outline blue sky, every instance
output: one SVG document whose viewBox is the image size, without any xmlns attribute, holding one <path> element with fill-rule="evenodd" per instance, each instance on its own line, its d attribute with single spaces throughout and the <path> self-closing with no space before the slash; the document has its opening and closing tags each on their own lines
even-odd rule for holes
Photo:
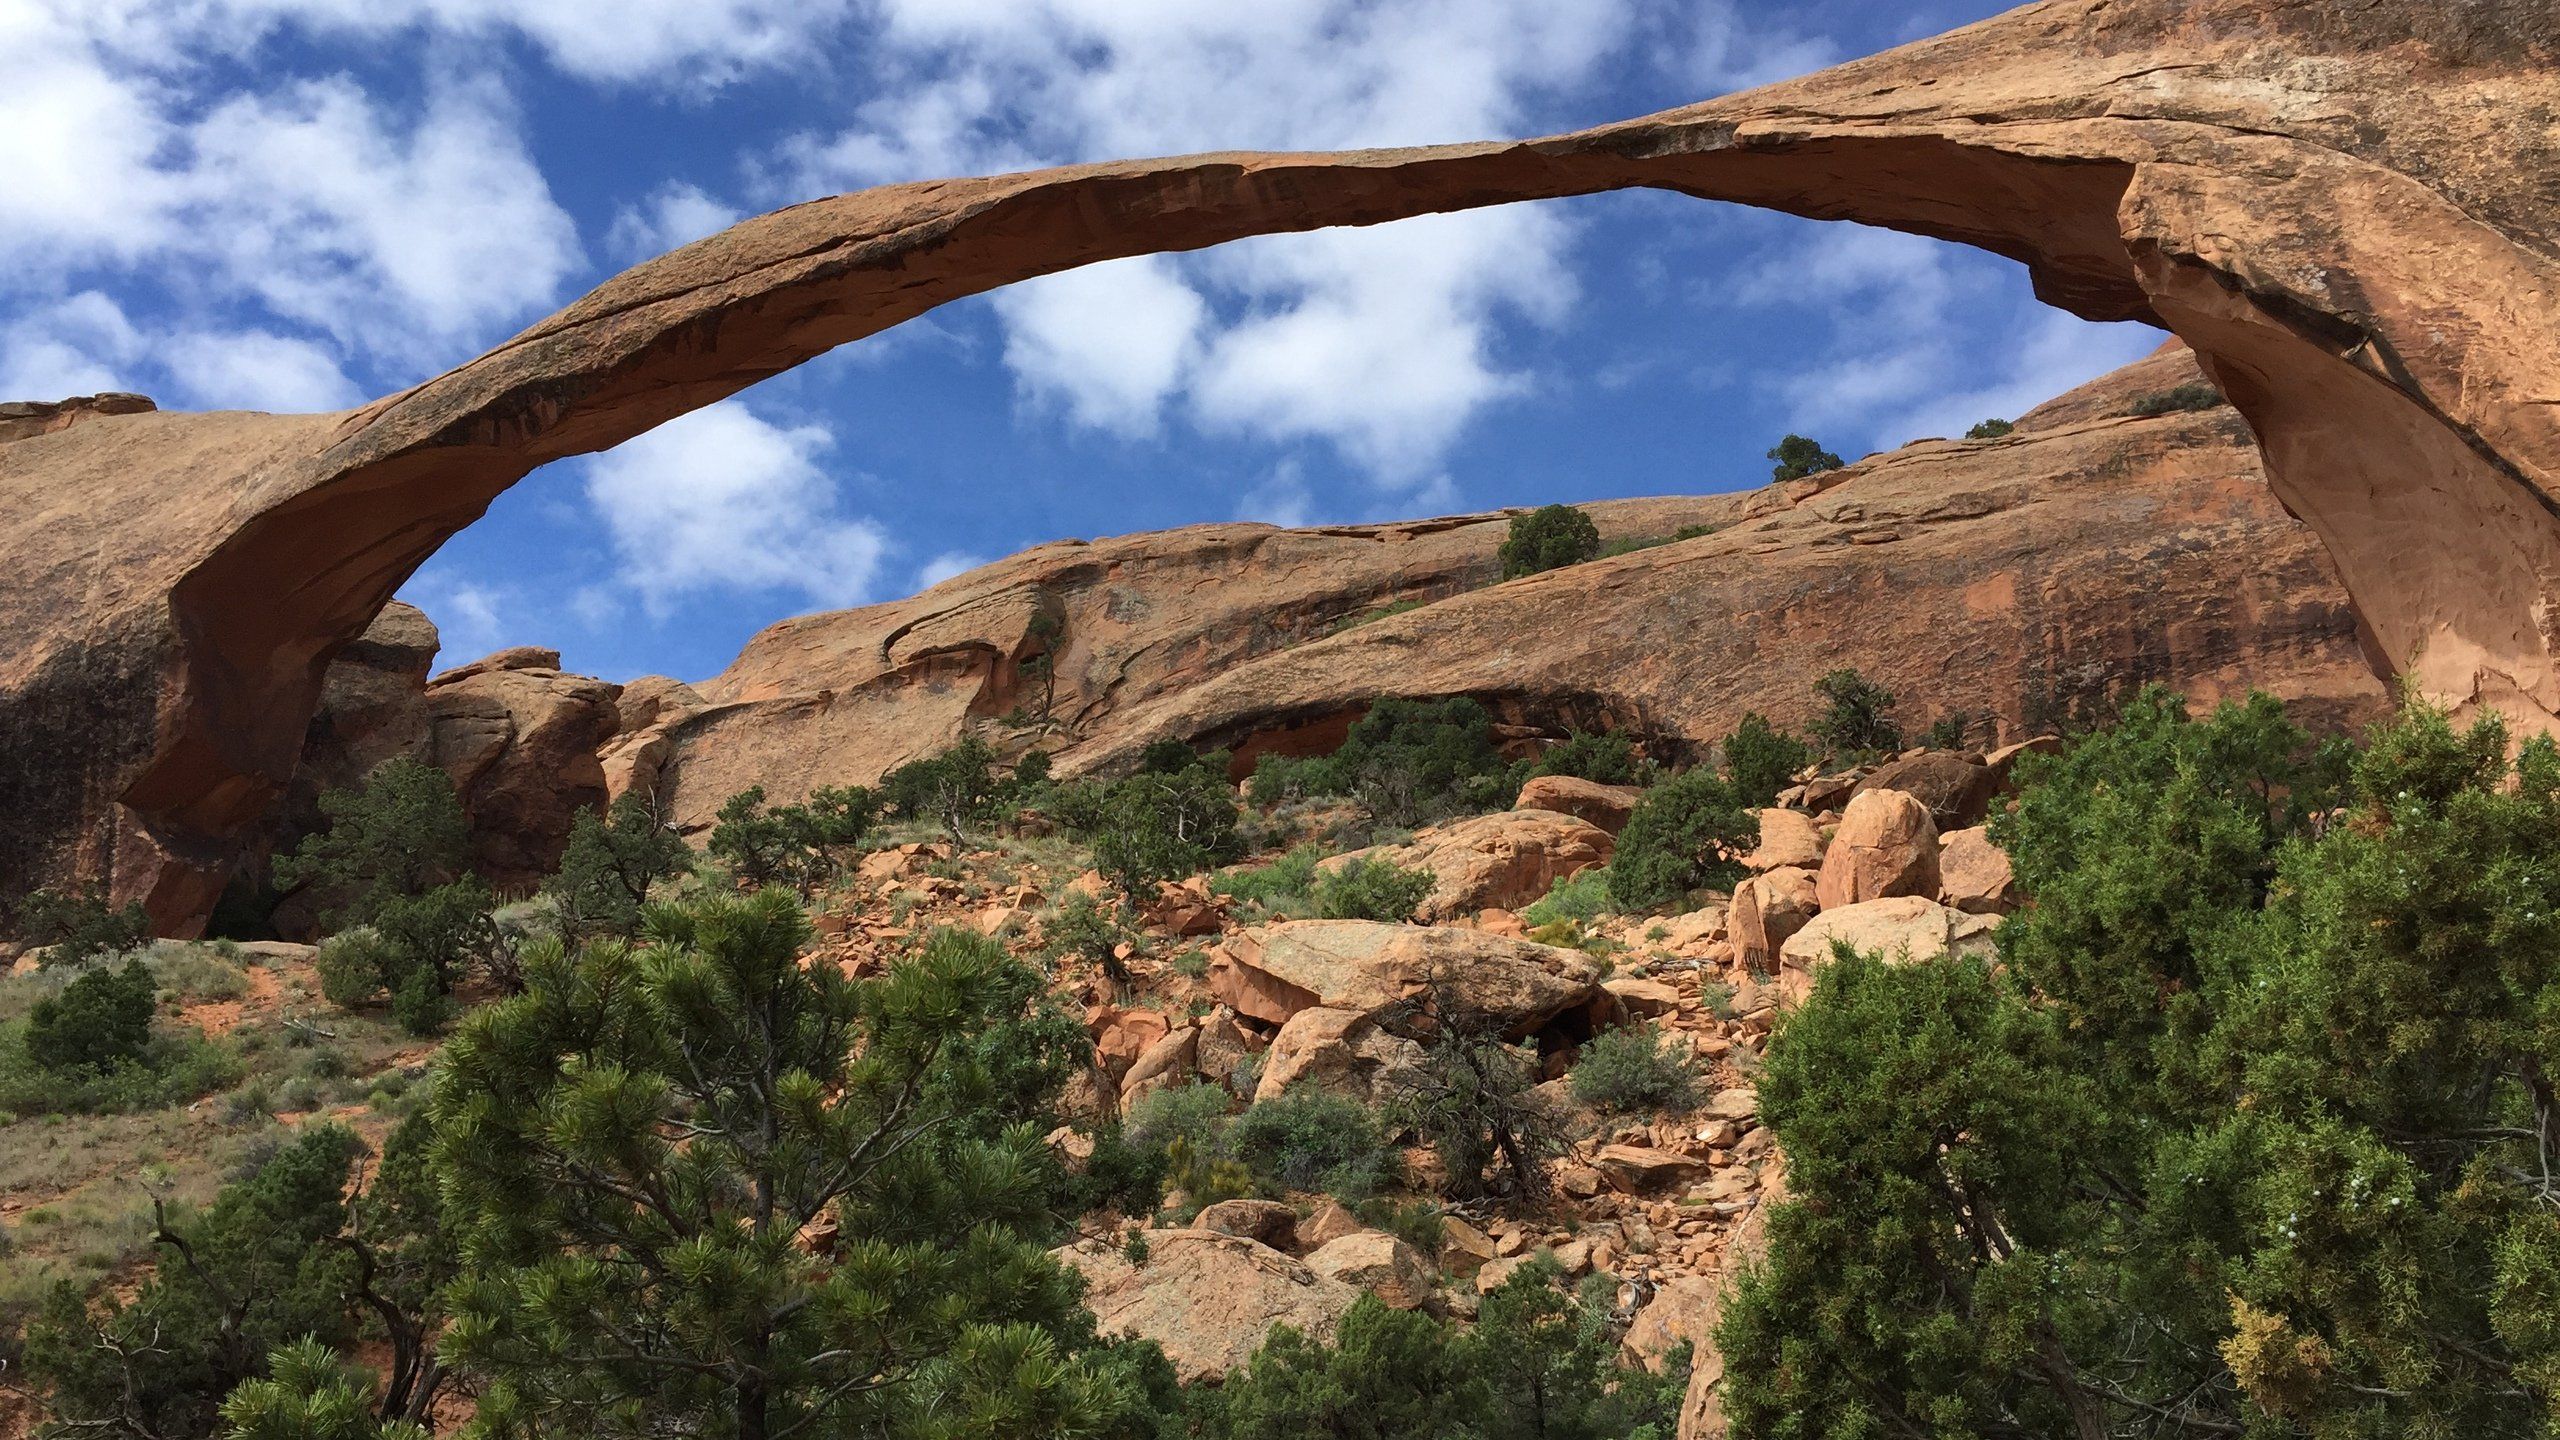
<svg viewBox="0 0 2560 1440">
<path fill-rule="evenodd" d="M 139 389 L 173 408 L 329 409 L 394 390 L 466 359 L 629 264 L 747 214 L 818 194 L 922 176 L 1219 148 L 1343 147 L 1538 134 L 1646 112 L 1788 75 L 1996 13 L 1988 0 L 1256 0 L 0 0 L 0 133 L 12 136 L 12 186 L 0 195 L 0 399 Z M 1239 518 L 1315 523 L 1746 486 L 1767 478 L 1763 450 L 1792 428 L 1851 456 L 2008 414 L 2152 348 L 2152 331 L 2085 324 L 2035 304 L 2019 267 L 1952 245 L 1633 193 L 1283 238 L 1092 268 L 944 308 L 623 446 L 537 472 L 428 563 L 404 591 L 444 627 L 447 665 L 510 643 L 557 646 L 570 667 L 613 678 L 714 673 L 758 627 L 790 613 L 905 595 L 955 569 L 1044 540 Z"/>
</svg>

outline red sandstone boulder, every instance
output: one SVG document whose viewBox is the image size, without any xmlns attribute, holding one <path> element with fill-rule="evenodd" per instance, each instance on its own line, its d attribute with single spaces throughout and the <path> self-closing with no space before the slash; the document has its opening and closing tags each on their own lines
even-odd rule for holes
<svg viewBox="0 0 2560 1440">
<path fill-rule="evenodd" d="M 1893 896 L 1934 897 L 1938 889 L 1938 836 L 1926 805 L 1912 796 L 1890 789 L 1865 789 L 1850 802 L 1824 856 L 1816 886 L 1820 907 L 1827 910 Z"/>
</svg>

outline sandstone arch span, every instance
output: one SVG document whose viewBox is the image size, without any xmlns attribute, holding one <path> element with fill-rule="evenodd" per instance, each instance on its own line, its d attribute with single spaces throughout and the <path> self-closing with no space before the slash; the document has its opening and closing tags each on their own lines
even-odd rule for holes
<svg viewBox="0 0 2560 1440">
<path fill-rule="evenodd" d="M 2560 706 L 2560 85 L 2553 0 L 2046 0 L 1963 30 L 1778 86 L 1572 134 L 1527 141 L 1313 155 L 1230 153 L 887 187 L 786 208 L 632 269 L 490 353 L 410 390 L 334 416 L 66 412 L 17 425 L 36 432 L 0 445 L 0 793 L 0 893 L 66 874 L 105 875 L 174 933 L 201 923 L 237 842 L 289 775 L 324 665 L 437 545 L 538 464 L 606 447 L 825 351 L 964 295 L 1101 259 L 1286 231 L 1639 186 L 1882 225 L 1979 246 L 2027 263 L 2043 299 L 2089 318 L 2149 318 L 2187 338 L 2257 430 L 2279 496 L 2319 531 L 2384 650 L 2433 696 L 2551 726 Z"/>
</svg>

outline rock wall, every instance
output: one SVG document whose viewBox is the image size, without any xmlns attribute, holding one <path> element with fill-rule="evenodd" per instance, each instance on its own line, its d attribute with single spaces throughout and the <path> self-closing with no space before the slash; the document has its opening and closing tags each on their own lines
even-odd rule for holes
<svg viewBox="0 0 2560 1440">
<path fill-rule="evenodd" d="M 174 933 L 197 926 L 249 834 L 287 785 L 331 655 L 358 636 L 417 563 L 535 465 L 600 448 L 951 299 L 1097 260 L 1286 231 L 1639 186 L 1883 225 L 1979 246 L 2026 262 L 2046 300 L 2089 318 L 2152 318 L 2188 340 L 2256 433 L 2275 493 L 2321 536 L 2384 657 L 2438 699 L 2550 727 L 2560 708 L 2560 176 L 2560 70 L 2549 1 L 2049 0 L 1938 38 L 1764 89 L 1555 138 L 1325 155 L 1224 154 L 885 187 L 763 215 L 634 269 L 475 362 L 353 412 L 314 416 L 107 414 L 0 444 L 0 635 L 1 806 L 0 887 L 102 875 Z"/>
</svg>

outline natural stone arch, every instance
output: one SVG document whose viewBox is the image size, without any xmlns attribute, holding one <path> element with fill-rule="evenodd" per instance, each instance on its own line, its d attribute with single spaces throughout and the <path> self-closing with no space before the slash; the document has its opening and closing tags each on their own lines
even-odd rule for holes
<svg viewBox="0 0 2560 1440">
<path fill-rule="evenodd" d="M 14 638 L 0 664 L 1 891 L 71 872 L 104 873 L 173 932 L 200 924 L 243 833 L 288 778 L 326 664 L 434 548 L 540 463 L 600 449 L 949 300 L 1088 262 L 1244 237 L 1639 186 L 1880 225 L 1979 246 L 2024 262 L 2045 300 L 2090 319 L 2151 319 L 2186 338 L 2258 432 L 2278 495 L 2321 534 L 2384 650 L 2431 696 L 2549 726 L 2560 709 L 2560 188 L 2550 0 L 2342 7 L 2324 0 L 2051 0 L 1937 39 L 1740 96 L 1544 140 L 1317 155 L 1223 154 L 885 187 L 763 215 L 627 272 L 487 355 L 410 390 L 341 415 L 103 414 L 0 446 L 0 625 Z"/>
</svg>

